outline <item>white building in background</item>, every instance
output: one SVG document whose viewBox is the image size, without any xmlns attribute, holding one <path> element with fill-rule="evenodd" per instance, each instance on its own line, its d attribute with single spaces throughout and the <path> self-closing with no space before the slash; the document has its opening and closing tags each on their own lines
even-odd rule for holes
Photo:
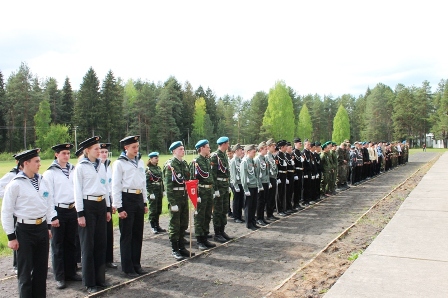
<svg viewBox="0 0 448 298">
<path fill-rule="evenodd" d="M 427 148 L 445 148 L 443 140 L 436 140 L 434 139 L 434 135 L 433 133 L 430 133 L 426 134 L 426 140 Z"/>
</svg>

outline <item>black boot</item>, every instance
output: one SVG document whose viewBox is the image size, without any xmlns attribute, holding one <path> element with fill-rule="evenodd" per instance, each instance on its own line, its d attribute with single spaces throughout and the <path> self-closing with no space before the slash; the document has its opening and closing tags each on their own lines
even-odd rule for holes
<svg viewBox="0 0 448 298">
<path fill-rule="evenodd" d="M 166 232 L 166 229 L 161 228 L 159 224 L 159 220 L 157 220 L 156 223 L 156 228 L 159 233 L 163 233 Z"/>
<path fill-rule="evenodd" d="M 212 248 L 217 246 L 213 243 L 209 241 L 208 242 L 207 236 L 202 236 L 202 243 L 208 248 Z"/>
<path fill-rule="evenodd" d="M 197 241 L 198 249 L 202 251 L 207 250 L 208 248 L 205 244 L 203 239 L 205 238 L 202 236 L 197 236 Z"/>
<path fill-rule="evenodd" d="M 179 251 L 181 255 L 185 257 L 189 257 L 191 256 L 191 257 L 195 255 L 192 251 L 190 256 L 190 251 L 188 251 L 185 247 L 185 242 L 184 244 L 182 240 L 181 239 L 178 243 L 179 247 Z"/>
<path fill-rule="evenodd" d="M 179 250 L 179 248 L 178 241 L 171 241 L 172 247 L 172 254 L 174 258 L 178 261 L 184 260 L 184 258 L 181 254 Z"/>
<path fill-rule="evenodd" d="M 214 240 L 218 242 L 223 243 L 227 242 L 227 239 L 222 236 L 220 228 L 215 226 L 214 229 L 215 233 Z"/>
<path fill-rule="evenodd" d="M 157 229 L 156 222 L 154 221 L 150 221 L 151 229 L 152 233 L 154 234 L 158 234 L 159 232 Z"/>
<path fill-rule="evenodd" d="M 227 235 L 224 230 L 225 228 L 225 227 L 224 225 L 221 229 L 221 235 L 228 241 L 233 239 L 233 238 Z"/>
</svg>

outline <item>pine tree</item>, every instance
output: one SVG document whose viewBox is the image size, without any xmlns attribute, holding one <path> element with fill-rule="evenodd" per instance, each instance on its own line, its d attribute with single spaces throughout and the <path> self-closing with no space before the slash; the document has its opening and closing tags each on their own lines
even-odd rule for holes
<svg viewBox="0 0 448 298">
<path fill-rule="evenodd" d="M 263 124 L 263 118 L 259 115 L 264 115 L 266 111 L 268 104 L 268 95 L 262 91 L 258 91 L 252 98 L 250 102 L 249 110 L 247 114 L 246 139 L 248 143 L 254 143 L 258 144 L 262 139 L 261 132 L 261 128 Z"/>
<path fill-rule="evenodd" d="M 100 99 L 101 97 L 101 103 L 100 112 L 105 115 L 101 124 L 101 128 L 103 136 L 104 141 L 111 142 L 117 145 L 120 138 L 121 131 L 120 130 L 121 126 L 122 104 L 122 99 L 120 95 L 116 80 L 112 71 L 110 69 L 104 80 L 102 85 Z M 112 136 L 113 138 L 114 142 L 112 142 Z"/>
<path fill-rule="evenodd" d="M 337 112 L 334 118 L 333 125 L 332 141 L 337 143 L 338 144 L 342 143 L 345 139 L 350 139 L 350 123 L 348 114 L 346 110 L 342 104 L 339 107 Z"/>
<path fill-rule="evenodd" d="M 44 141 L 50 129 L 51 115 L 51 108 L 48 99 L 45 99 L 40 102 L 38 111 L 34 117 L 35 129 L 37 139 L 36 141 L 36 145 L 44 150 L 48 149 L 48 144 Z M 52 146 L 51 143 L 49 146 Z"/>
<path fill-rule="evenodd" d="M 80 88 L 75 106 L 75 120 L 78 127 L 79 137 L 82 140 L 88 137 L 98 134 L 98 129 L 102 126 L 103 116 L 108 112 L 101 113 L 101 99 L 99 90 L 100 88 L 100 83 L 96 74 L 91 66 L 83 78 Z"/>
<path fill-rule="evenodd" d="M 48 101 L 50 105 L 51 111 L 51 121 L 56 124 L 63 123 L 63 119 L 61 117 L 61 107 L 62 109 L 61 103 L 60 92 L 58 89 L 57 82 L 55 78 L 50 77 L 46 80 L 45 85 L 45 97 Z"/>
<path fill-rule="evenodd" d="M 296 136 L 300 137 L 303 141 L 307 139 L 311 140 L 313 131 L 313 127 L 310 114 L 306 104 L 305 103 L 300 111 L 296 132 Z"/>
<path fill-rule="evenodd" d="M 6 117 L 7 111 L 8 113 L 7 107 L 6 94 L 5 89 L 5 85 L 2 72 L 0 70 L 0 152 L 1 152 L 5 151 L 7 140 Z"/>
<path fill-rule="evenodd" d="M 192 134 L 192 140 L 194 144 L 201 139 L 209 137 L 205 135 L 205 124 L 206 108 L 206 104 L 204 98 L 201 97 L 196 100 L 195 105 L 194 118 Z"/>
<path fill-rule="evenodd" d="M 190 144 L 190 138 L 193 128 L 194 117 L 195 105 L 196 97 L 192 85 L 187 81 L 184 85 L 182 99 L 183 97 L 182 106 L 183 115 L 182 120 L 183 138 L 187 140 L 187 146 L 191 145 Z"/>
<path fill-rule="evenodd" d="M 292 140 L 294 136 L 295 124 L 295 118 L 293 112 L 293 104 L 287 88 L 283 81 L 278 81 L 275 86 L 269 90 L 268 105 L 263 119 L 262 134 L 266 137 L 272 137 L 276 140 L 284 139 L 288 140 Z"/>
<path fill-rule="evenodd" d="M 61 123 L 68 124 L 66 125 L 71 125 L 74 111 L 74 98 L 72 88 L 68 77 L 66 77 L 60 98 L 60 117 Z"/>
</svg>

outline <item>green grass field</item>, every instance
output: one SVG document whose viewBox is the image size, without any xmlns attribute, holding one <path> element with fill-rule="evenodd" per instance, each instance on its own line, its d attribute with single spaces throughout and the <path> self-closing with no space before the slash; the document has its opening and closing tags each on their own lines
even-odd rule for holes
<svg viewBox="0 0 448 298">
<path fill-rule="evenodd" d="M 0 230 L 0 255 L 8 255 L 12 253 L 12 250 L 7 247 L 7 241 L 8 243 L 7 237 L 5 233 L 1 227 Z M 0 161 L 0 177 L 1 177 L 8 172 L 14 167 L 16 166 L 15 162 L 11 157 L 11 161 Z M 41 160 L 40 174 L 44 173 L 46 169 L 50 166 L 53 160 Z M 163 167 L 163 165 L 168 159 L 172 157 L 171 155 L 159 155 L 159 166 Z M 165 197 L 163 200 L 162 214 L 168 213 L 168 205 L 167 200 Z M 118 218 L 117 214 L 114 214 L 113 217 L 114 226 L 118 226 Z M 184 156 L 186 161 L 190 162 L 195 156 L 193 155 Z M 76 165 L 77 161 L 76 159 L 71 159 L 69 162 Z M 149 157 L 144 156 L 142 159 L 146 163 Z M 113 157 L 112 162 L 116 160 L 117 157 Z M 0 207 L 2 202 L 0 198 Z M 145 215 L 145 219 L 148 217 Z"/>
</svg>

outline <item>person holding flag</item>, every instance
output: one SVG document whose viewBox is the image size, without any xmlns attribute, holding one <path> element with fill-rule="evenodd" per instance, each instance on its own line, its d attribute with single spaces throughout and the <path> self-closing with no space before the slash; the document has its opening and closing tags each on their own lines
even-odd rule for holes
<svg viewBox="0 0 448 298">
<path fill-rule="evenodd" d="M 173 158 L 169 159 L 164 165 L 163 171 L 164 183 L 166 190 L 170 213 L 169 232 L 169 236 L 172 248 L 172 254 L 175 259 L 179 261 L 190 256 L 190 251 L 187 250 L 183 241 L 185 235 L 185 231 L 188 227 L 189 213 L 188 200 L 185 183 L 189 179 L 190 175 L 188 164 L 183 158 L 185 153 L 184 147 L 181 141 L 176 141 L 171 144 L 169 148 L 173 155 Z M 191 257 L 196 254 L 191 253 Z"/>
<path fill-rule="evenodd" d="M 211 170 L 211 166 L 209 157 L 210 153 L 210 148 L 208 140 L 201 140 L 196 143 L 195 147 L 198 152 L 198 156 L 190 163 L 190 178 L 198 180 L 198 193 L 196 213 L 194 218 L 195 234 L 197 240 L 198 250 L 206 250 L 213 247 L 216 247 L 216 245 L 208 241 L 207 236 L 211 219 L 213 203 L 213 196 L 214 192 L 213 183 L 213 178 L 210 174 Z"/>
</svg>

